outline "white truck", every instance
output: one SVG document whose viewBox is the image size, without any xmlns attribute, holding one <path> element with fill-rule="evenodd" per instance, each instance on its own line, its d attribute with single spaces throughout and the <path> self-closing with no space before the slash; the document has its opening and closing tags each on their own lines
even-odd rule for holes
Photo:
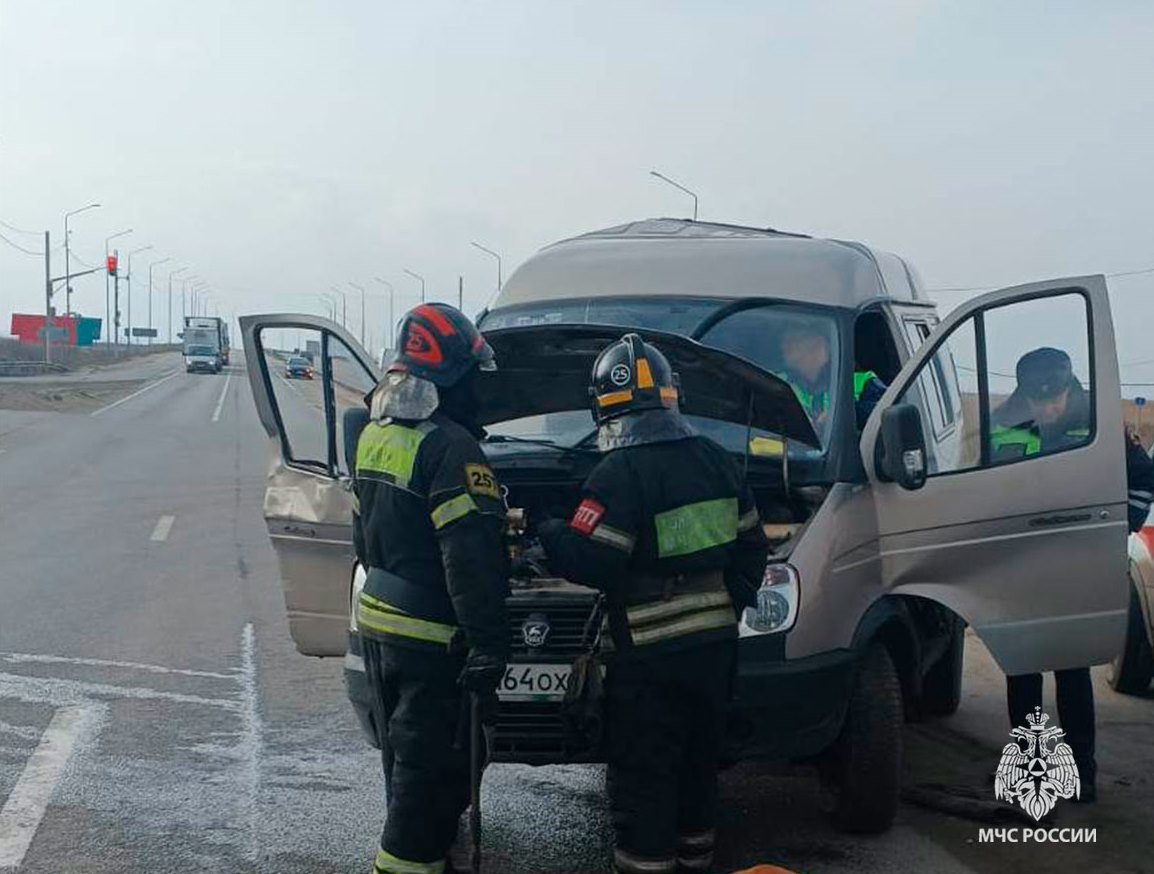
<svg viewBox="0 0 1154 874">
<path fill-rule="evenodd" d="M 204 371 L 219 373 L 223 367 L 228 364 L 230 355 L 228 326 L 224 319 L 218 317 L 196 316 L 186 316 L 184 320 L 183 343 L 183 353 L 187 372 Z"/>
</svg>

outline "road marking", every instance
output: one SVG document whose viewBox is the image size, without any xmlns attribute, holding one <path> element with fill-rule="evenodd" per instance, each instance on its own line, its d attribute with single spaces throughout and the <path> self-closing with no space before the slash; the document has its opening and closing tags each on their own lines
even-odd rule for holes
<svg viewBox="0 0 1154 874">
<path fill-rule="evenodd" d="M 151 688 L 38 677 L 0 672 L 0 699 L 7 698 L 32 703 L 45 703 L 57 706 L 88 703 L 92 698 L 110 698 L 163 701 L 219 708 L 237 713 L 241 707 L 234 698 L 214 698 L 160 691 Z"/>
<path fill-rule="evenodd" d="M 159 519 L 150 537 L 151 542 L 162 542 L 166 541 L 173 526 L 175 520 L 175 516 L 169 515 L 162 515 Z"/>
<path fill-rule="evenodd" d="M 19 779 L 0 812 L 0 868 L 20 866 L 47 809 L 48 805 L 80 738 L 96 720 L 99 710 L 92 706 L 73 706 L 57 710 L 28 761 Z"/>
<path fill-rule="evenodd" d="M 225 382 L 219 399 L 212 417 L 212 422 L 219 422 L 232 375 L 230 371 L 226 376 Z"/>
<path fill-rule="evenodd" d="M 255 660 L 255 631 L 250 621 L 244 627 L 241 640 L 240 709 L 242 728 L 238 746 L 238 752 L 242 760 L 241 777 L 247 797 L 247 827 L 249 856 L 254 859 L 260 856 L 260 847 L 258 841 L 260 821 L 259 799 L 263 727 L 260 715 Z"/>
<path fill-rule="evenodd" d="M 0 660 L 16 664 L 27 663 L 76 665 L 81 666 L 120 668 L 162 674 L 229 680 L 238 680 L 237 674 L 224 673 L 174 668 L 160 665 L 113 660 L 6 652 L 0 652 Z"/>
<path fill-rule="evenodd" d="M 127 396 L 109 404 L 90 413 L 90 417 L 96 417 L 128 401 L 133 399 L 146 392 L 171 379 L 179 374 L 179 370 L 173 370 L 166 375 L 154 382 L 149 384 Z"/>
</svg>

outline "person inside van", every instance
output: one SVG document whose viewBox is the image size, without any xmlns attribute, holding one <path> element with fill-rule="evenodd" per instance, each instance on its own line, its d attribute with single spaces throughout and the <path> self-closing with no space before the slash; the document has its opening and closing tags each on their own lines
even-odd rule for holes
<svg viewBox="0 0 1154 874">
<path fill-rule="evenodd" d="M 790 385 L 801 404 L 819 431 L 826 423 L 830 409 L 831 349 L 827 330 L 821 325 L 806 321 L 793 321 L 782 331 L 781 348 L 784 370 L 776 374 Z M 874 372 L 855 368 L 854 378 L 855 419 L 860 430 L 863 426 L 887 387 Z"/>
<path fill-rule="evenodd" d="M 1074 375 L 1068 353 L 1044 346 L 1024 354 L 1016 365 L 1016 389 L 991 416 L 992 457 L 995 463 L 1003 463 L 1030 456 L 1061 451 L 1090 441 L 1092 416 L 1090 395 Z M 1096 801 L 1095 721 L 1092 683 L 1089 666 L 1054 671 L 1059 720 L 1075 759 L 1081 784 L 1080 802 Z M 1125 432 L 1130 532 L 1138 532 L 1146 521 L 1154 491 L 1154 464 L 1135 435 Z M 1011 726 L 1026 726 L 1026 716 L 1042 705 L 1042 674 L 1007 676 L 1007 705 Z"/>
</svg>

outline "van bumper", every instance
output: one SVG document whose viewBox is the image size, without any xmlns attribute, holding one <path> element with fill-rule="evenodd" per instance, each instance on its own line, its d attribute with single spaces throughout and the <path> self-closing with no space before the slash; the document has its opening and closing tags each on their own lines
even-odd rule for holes
<svg viewBox="0 0 1154 874">
<path fill-rule="evenodd" d="M 836 740 L 844 721 L 853 683 L 855 659 L 852 649 L 835 650 L 800 659 L 784 659 L 785 636 L 775 636 L 741 638 L 726 748 L 726 760 L 731 761 L 752 758 L 794 761 L 810 758 L 825 750 Z"/>
<path fill-rule="evenodd" d="M 797 660 L 784 660 L 784 637 L 759 637 L 740 640 L 733 701 L 731 705 L 725 759 L 730 762 L 753 758 L 790 761 L 805 760 L 822 752 L 836 740 L 843 724 L 853 683 L 854 659 L 853 650 L 837 650 Z M 346 692 L 365 738 L 375 748 L 379 744 L 369 694 L 359 633 L 350 633 L 343 669 Z M 573 757 L 571 761 L 589 761 L 589 757 Z"/>
</svg>

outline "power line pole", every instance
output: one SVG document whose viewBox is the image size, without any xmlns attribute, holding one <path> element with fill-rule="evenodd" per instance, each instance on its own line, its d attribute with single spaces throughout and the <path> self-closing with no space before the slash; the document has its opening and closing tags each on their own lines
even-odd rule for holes
<svg viewBox="0 0 1154 874">
<path fill-rule="evenodd" d="M 52 321 L 52 296 L 53 292 L 51 274 L 50 233 L 47 229 L 44 234 L 45 280 L 46 308 L 45 313 L 46 317 L 44 331 L 44 357 L 45 363 L 51 363 L 51 330 L 53 326 Z"/>
<path fill-rule="evenodd" d="M 463 276 L 459 274 L 458 301 L 458 309 L 463 312 Z"/>
</svg>

